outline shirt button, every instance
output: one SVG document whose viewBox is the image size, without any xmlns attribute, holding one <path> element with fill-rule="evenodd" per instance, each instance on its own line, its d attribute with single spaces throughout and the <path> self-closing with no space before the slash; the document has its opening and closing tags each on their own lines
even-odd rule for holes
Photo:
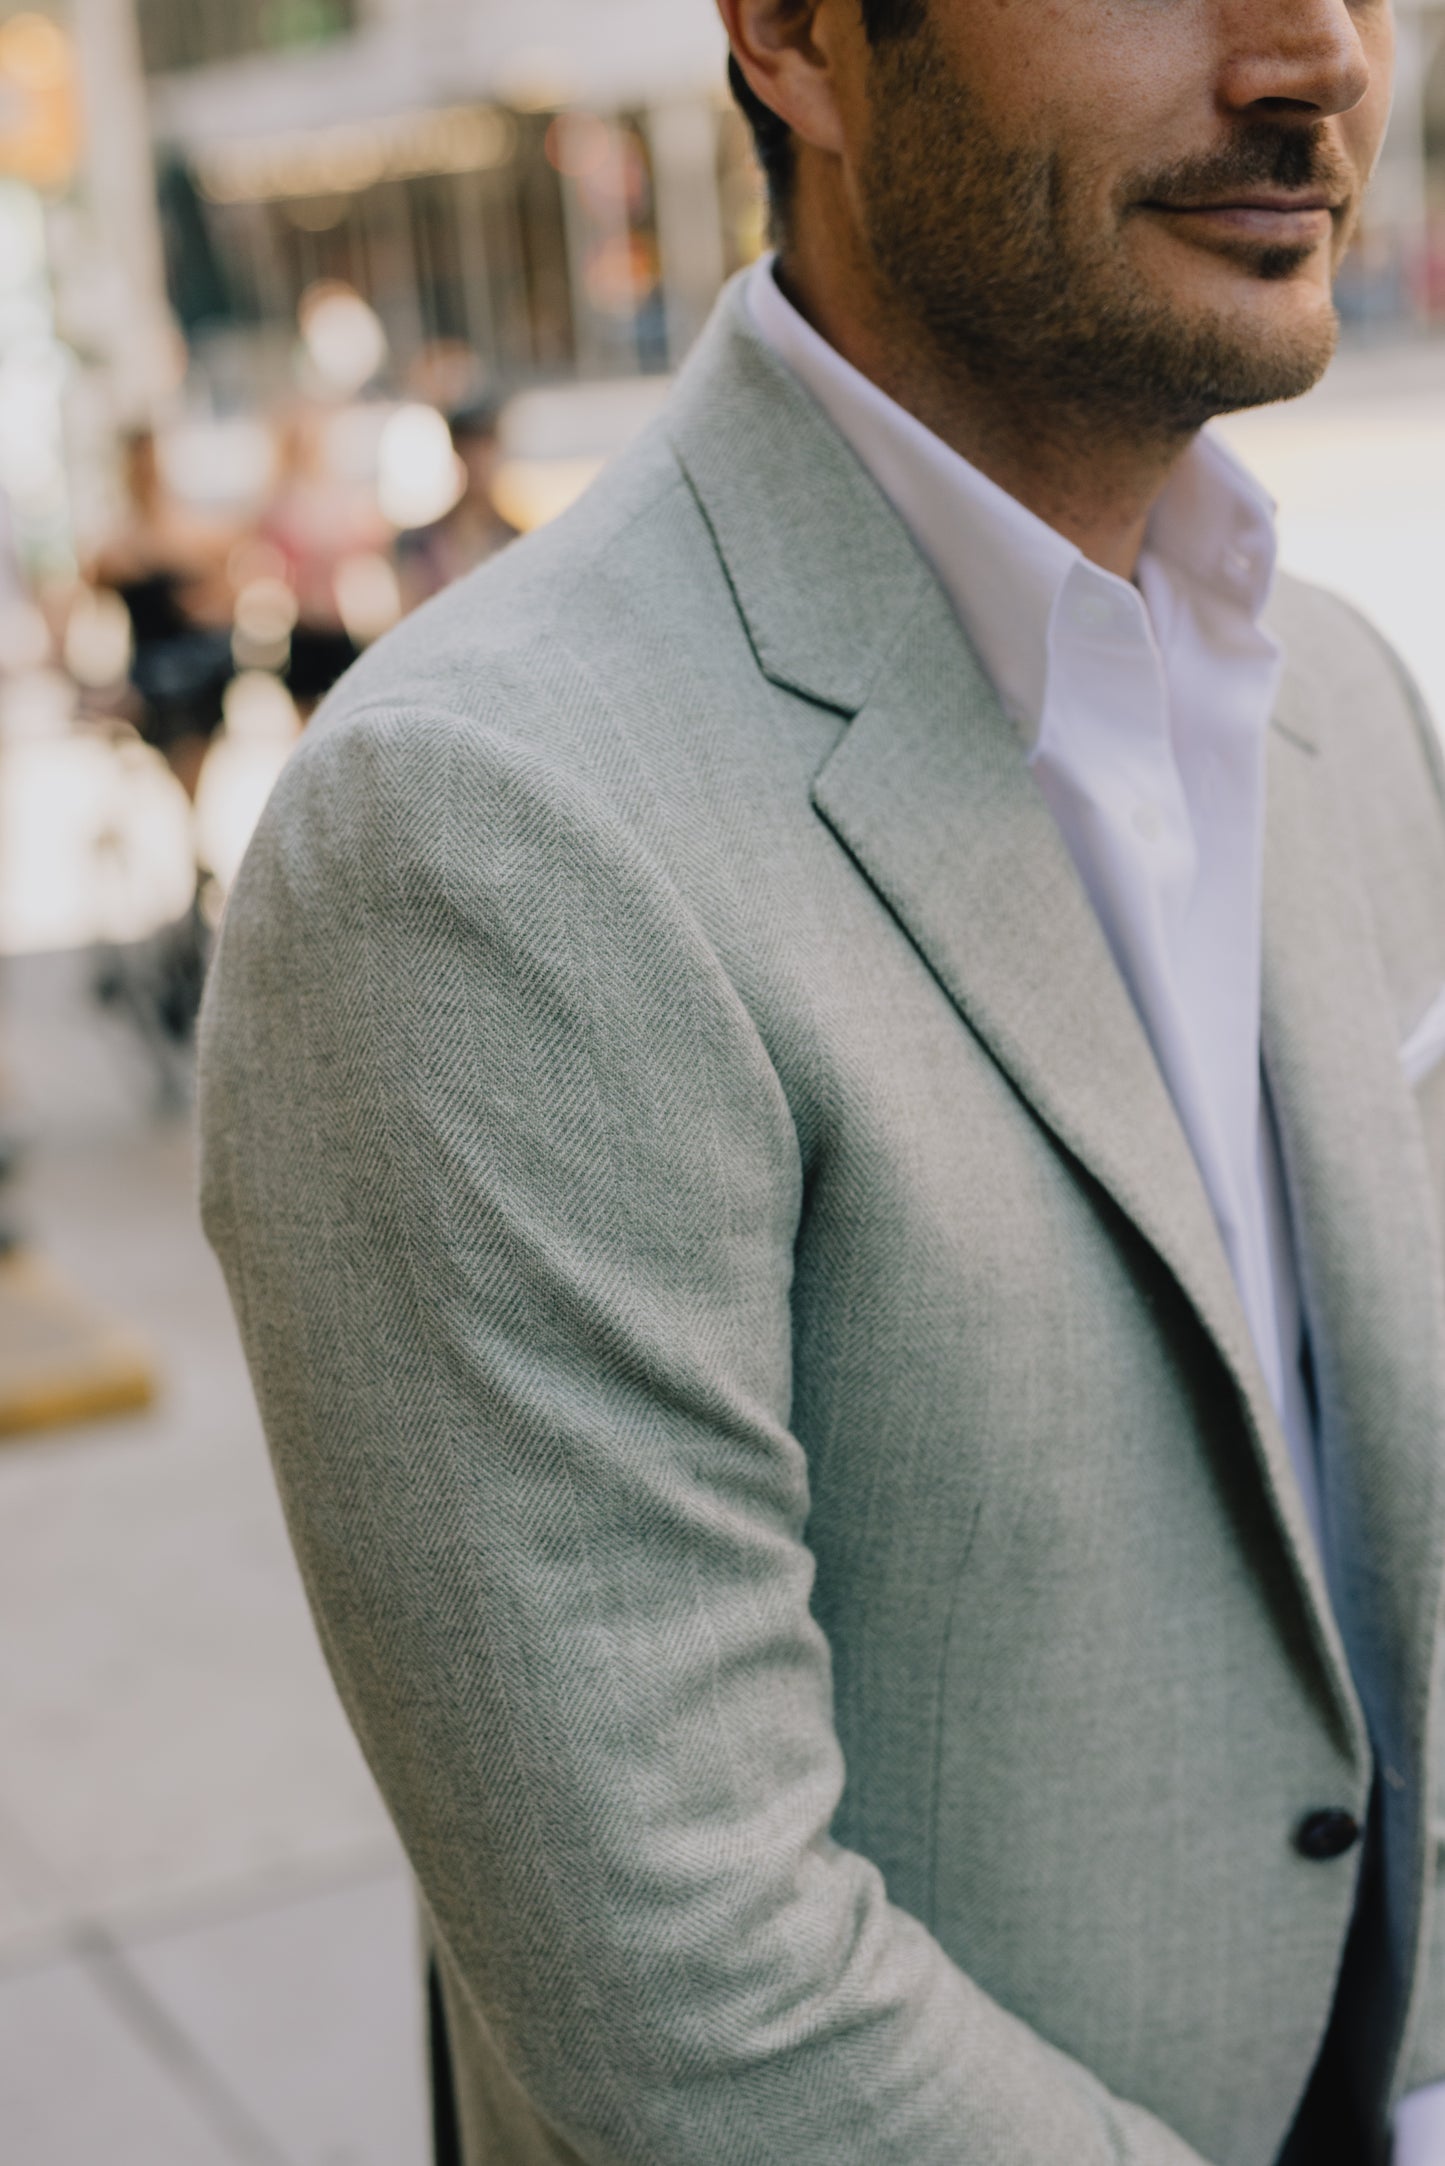
<svg viewBox="0 0 1445 2166">
<path fill-rule="evenodd" d="M 1313 1811 L 1302 1820 L 1295 1832 L 1295 1847 L 1303 1857 L 1316 1862 L 1328 1862 L 1343 1856 L 1355 1847 L 1362 1834 L 1361 1824 L 1353 1814 L 1344 1809 L 1330 1808 Z"/>
<path fill-rule="evenodd" d="M 1146 843 L 1155 844 L 1162 839 L 1165 829 L 1164 816 L 1157 806 L 1145 802 L 1136 806 L 1131 816 L 1131 824 L 1136 834 Z"/>
</svg>

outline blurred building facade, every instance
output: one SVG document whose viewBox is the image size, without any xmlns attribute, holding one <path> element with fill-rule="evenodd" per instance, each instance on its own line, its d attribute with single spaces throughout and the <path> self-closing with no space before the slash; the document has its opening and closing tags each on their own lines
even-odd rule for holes
<svg viewBox="0 0 1445 2166">
<path fill-rule="evenodd" d="M 401 375 L 447 344 L 476 353 L 494 392 L 580 376 L 594 379 L 667 370 L 691 342 L 724 276 L 760 244 L 760 207 L 742 132 L 723 95 L 724 47 L 709 0 L 537 0 L 526 8 L 478 0 L 136 0 L 161 188 L 172 299 L 191 342 L 224 391 L 228 369 L 253 381 L 291 337 L 302 295 L 321 281 L 344 281 L 377 309 Z"/>
</svg>

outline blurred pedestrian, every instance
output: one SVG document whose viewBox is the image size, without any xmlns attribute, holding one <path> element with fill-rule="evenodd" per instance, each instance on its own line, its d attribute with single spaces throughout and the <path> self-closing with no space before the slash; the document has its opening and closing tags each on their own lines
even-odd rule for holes
<svg viewBox="0 0 1445 2166">
<path fill-rule="evenodd" d="M 112 591 L 122 602 L 132 630 L 129 680 L 118 711 L 164 759 L 193 805 L 209 751 L 224 722 L 226 691 L 236 675 L 233 642 L 234 593 L 228 568 L 244 530 L 240 522 L 199 513 L 170 484 L 155 431 L 143 427 L 125 437 L 122 447 L 123 508 L 118 523 L 83 568 L 88 586 Z M 197 863 L 195 887 L 185 912 L 140 943 L 105 943 L 97 952 L 93 982 L 96 997 L 129 1020 L 153 1060 L 163 1103 L 169 1107 L 184 1103 L 193 1035 L 211 946 L 211 932 L 204 907 L 204 869 Z"/>
<path fill-rule="evenodd" d="M 466 407 L 452 416 L 449 425 L 453 445 L 465 474 L 465 485 L 453 508 L 431 525 L 401 534 L 396 548 L 405 606 L 411 610 L 495 556 L 518 532 L 496 504 L 496 480 L 501 457 L 498 408 L 490 402 Z"/>
<path fill-rule="evenodd" d="M 181 501 L 167 481 L 155 432 L 145 427 L 128 435 L 122 449 L 124 504 L 119 524 L 84 568 L 89 585 L 111 589 L 125 606 L 132 632 L 131 716 L 143 737 L 161 752 L 192 800 L 207 749 L 222 721 L 224 693 L 234 673 L 231 639 L 232 594 L 225 567 L 240 532 L 236 524 L 202 516 Z"/>
<path fill-rule="evenodd" d="M 361 646 L 346 622 L 337 580 L 346 564 L 389 551 L 393 537 L 371 491 L 337 474 L 328 455 L 328 416 L 323 409 L 300 405 L 283 418 L 280 428 L 279 471 L 276 488 L 259 524 L 259 538 L 278 552 L 281 572 L 295 599 L 296 616 L 284 678 L 303 719 L 308 716 L 358 657 Z"/>
</svg>

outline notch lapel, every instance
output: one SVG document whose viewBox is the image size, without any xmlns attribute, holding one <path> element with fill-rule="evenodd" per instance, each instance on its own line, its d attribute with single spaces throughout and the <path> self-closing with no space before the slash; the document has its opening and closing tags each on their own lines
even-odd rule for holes
<svg viewBox="0 0 1445 2166">
<path fill-rule="evenodd" d="M 1151 1245 L 1175 1278 L 1235 1380 L 1261 1475 L 1297 1581 L 1343 1744 L 1361 1751 L 1364 1729 L 1299 1490 L 1202 1180 L 1148 1041 L 1023 749 L 945 596 L 896 515 L 809 395 L 750 327 L 742 284 L 735 281 L 683 375 L 670 412 L 671 441 L 712 531 L 760 666 L 770 680 L 852 719 L 815 783 L 814 806 L 905 930 L 960 1013 L 1037 1116 Z"/>
<path fill-rule="evenodd" d="M 940 589 L 931 586 L 883 676 L 815 783 L 814 804 L 920 950 L 949 996 L 1036 1115 L 1144 1237 L 1171 1272 L 1227 1365 L 1244 1404 L 1254 1450 L 1312 1623 L 1345 1741 L 1364 1744 L 1348 1667 L 1293 1468 L 1199 1170 L 1144 1030 L 1018 738 Z"/>
</svg>

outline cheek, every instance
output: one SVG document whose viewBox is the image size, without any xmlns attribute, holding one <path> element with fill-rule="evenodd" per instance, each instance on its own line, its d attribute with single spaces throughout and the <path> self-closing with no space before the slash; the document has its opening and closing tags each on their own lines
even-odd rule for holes
<svg viewBox="0 0 1445 2166">
<path fill-rule="evenodd" d="M 1107 116 L 1111 104 L 1124 114 L 1131 88 L 1121 79 L 1134 71 L 1110 26 L 1111 0 L 934 0 L 934 34 L 940 64 L 970 95 L 999 137 L 1038 154 L 1080 129 L 1081 117 L 1096 111 Z"/>
<path fill-rule="evenodd" d="M 1070 218 L 1076 209 L 1091 225 L 1111 221 L 1121 197 L 1140 173 L 1156 173 L 1176 161 L 1183 149 L 1207 140 L 1216 124 L 1211 75 L 1197 36 L 1199 9 L 1151 8 L 1117 10 L 1098 0 L 1078 0 L 1059 9 L 1059 33 L 1044 65 L 1029 70 L 1024 95 L 1016 105 L 1017 126 L 1054 162 L 1068 189 Z"/>
</svg>

